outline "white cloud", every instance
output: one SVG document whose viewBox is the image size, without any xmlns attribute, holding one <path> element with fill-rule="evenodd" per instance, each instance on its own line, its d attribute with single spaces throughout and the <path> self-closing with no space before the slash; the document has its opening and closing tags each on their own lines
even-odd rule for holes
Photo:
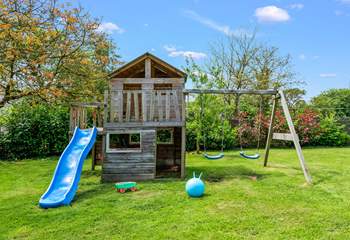
<svg viewBox="0 0 350 240">
<path fill-rule="evenodd" d="M 302 53 L 298 56 L 299 59 L 303 61 L 306 60 L 317 60 L 321 57 L 317 55 L 307 56 L 306 54 Z"/>
<path fill-rule="evenodd" d="M 144 23 L 143 25 L 144 27 L 148 27 L 150 25 L 148 23 Z"/>
<path fill-rule="evenodd" d="M 288 7 L 291 9 L 296 9 L 300 10 L 304 8 L 304 5 L 300 3 L 294 3 L 296 4 L 292 4 Z"/>
<path fill-rule="evenodd" d="M 305 60 L 306 59 L 306 55 L 304 54 L 300 54 L 299 57 L 300 60 Z"/>
<path fill-rule="evenodd" d="M 164 48 L 167 52 L 171 52 L 176 51 L 176 47 L 175 47 L 171 45 L 165 45 Z"/>
<path fill-rule="evenodd" d="M 251 33 L 245 29 L 241 28 L 235 29 L 235 30 L 230 28 L 230 26 L 220 24 L 211 19 L 204 17 L 200 15 L 196 12 L 191 10 L 185 10 L 184 13 L 186 16 L 210 28 L 223 33 L 226 35 L 231 36 L 240 36 L 245 34 L 250 35 Z"/>
<path fill-rule="evenodd" d="M 337 77 L 337 74 L 335 73 L 321 73 L 320 76 L 322 78 L 333 78 Z"/>
<path fill-rule="evenodd" d="M 350 0 L 337 0 L 341 3 L 346 4 L 350 4 Z"/>
<path fill-rule="evenodd" d="M 200 59 L 206 58 L 207 56 L 205 53 L 192 51 L 181 51 L 176 49 L 176 47 L 167 45 L 165 45 L 164 48 L 168 53 L 168 56 L 173 57 L 183 57 L 197 59 L 197 60 Z"/>
<path fill-rule="evenodd" d="M 255 11 L 255 16 L 258 20 L 260 22 L 284 22 L 290 20 L 290 17 L 287 11 L 281 8 L 279 8 L 273 5 L 269 6 L 258 8 Z"/>
<path fill-rule="evenodd" d="M 106 33 L 111 34 L 115 32 L 121 34 L 125 32 L 125 30 L 118 26 L 118 25 L 111 22 L 104 22 L 106 23 L 102 23 L 97 29 L 97 31 L 101 32 L 105 32 Z"/>
<path fill-rule="evenodd" d="M 338 10 L 334 11 L 334 12 L 336 16 L 340 16 L 343 15 L 343 12 L 339 10 Z"/>
</svg>

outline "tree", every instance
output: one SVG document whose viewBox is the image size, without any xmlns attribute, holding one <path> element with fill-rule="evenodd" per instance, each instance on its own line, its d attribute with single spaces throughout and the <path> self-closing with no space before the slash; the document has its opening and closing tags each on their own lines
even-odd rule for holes
<svg viewBox="0 0 350 240">
<path fill-rule="evenodd" d="M 200 66 L 193 61 L 188 61 L 186 71 L 191 79 L 198 85 L 204 88 L 237 89 L 235 90 L 248 89 L 260 89 L 258 90 L 273 88 L 289 88 L 294 87 L 301 83 L 295 79 L 295 74 L 292 68 L 291 57 L 288 55 L 284 56 L 280 54 L 278 48 L 269 46 L 258 42 L 255 37 L 255 34 L 243 34 L 239 36 L 230 36 L 225 40 L 219 41 L 211 45 L 209 61 L 203 66 Z M 225 96 L 225 102 L 231 107 L 234 99 L 233 110 L 233 117 L 237 118 L 239 107 L 239 99 L 235 96 Z M 263 105 L 267 106 L 265 99 Z"/>
<path fill-rule="evenodd" d="M 287 103 L 289 107 L 289 109 L 292 113 L 293 116 L 296 112 L 296 111 L 301 110 L 305 108 L 307 104 L 306 104 L 305 100 L 303 100 L 304 95 L 305 97 L 306 92 L 305 90 L 298 88 L 291 88 L 284 91 L 284 93 L 287 100 Z"/>
<path fill-rule="evenodd" d="M 97 31 L 100 21 L 93 19 L 80 7 L 76 8 L 65 4 L 60 4 L 55 0 L 0 0 L 0 92 L 3 96 L 0 100 L 0 108 L 11 101 L 28 96 L 32 96 L 46 101 L 50 101 L 58 99 L 62 100 L 79 99 L 99 95 L 106 83 L 106 77 L 111 68 L 117 61 L 118 57 L 115 53 L 115 47 L 105 34 Z"/>
<path fill-rule="evenodd" d="M 339 118 L 350 117 L 350 89 L 330 89 L 311 99 L 311 105 L 319 110 L 324 115 L 329 115 L 333 113 L 334 113 L 337 118 Z"/>
</svg>

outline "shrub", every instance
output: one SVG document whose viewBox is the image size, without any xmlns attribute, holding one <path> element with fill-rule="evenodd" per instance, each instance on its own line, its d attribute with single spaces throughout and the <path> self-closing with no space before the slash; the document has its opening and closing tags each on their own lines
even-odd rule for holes
<svg viewBox="0 0 350 240">
<path fill-rule="evenodd" d="M 32 106 L 26 102 L 21 102 L 13 105 L 5 112 L 6 117 L 2 124 L 6 131 L 0 134 L 0 149 L 2 153 L 0 158 L 5 159 L 19 159 L 40 156 L 52 155 L 61 153 L 64 149 L 68 141 L 69 121 L 69 115 L 68 108 L 60 106 L 54 106 L 46 104 L 36 104 Z"/>
<path fill-rule="evenodd" d="M 321 131 L 319 136 L 317 139 L 317 145 L 330 146 L 344 146 L 350 143 L 350 135 L 345 132 L 344 129 L 345 125 L 341 125 L 336 121 L 334 113 L 322 119 L 320 123 L 321 129 Z"/>
<path fill-rule="evenodd" d="M 302 145 L 313 145 L 317 144 L 317 140 L 319 136 L 321 131 L 320 127 L 320 123 L 318 115 L 318 113 L 314 111 L 309 109 L 305 109 L 302 113 L 300 113 L 296 116 L 295 127 Z"/>
</svg>

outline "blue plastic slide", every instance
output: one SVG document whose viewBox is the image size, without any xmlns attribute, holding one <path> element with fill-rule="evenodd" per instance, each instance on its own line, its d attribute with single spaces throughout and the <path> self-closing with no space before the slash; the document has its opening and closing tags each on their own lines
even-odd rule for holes
<svg viewBox="0 0 350 240">
<path fill-rule="evenodd" d="M 43 208 L 51 208 L 58 207 L 62 205 L 69 205 L 73 199 L 78 187 L 84 161 L 94 144 L 96 139 L 97 129 L 95 128 L 82 130 L 78 128 L 75 129 L 73 136 L 70 142 L 62 154 L 59 160 L 50 185 L 47 190 L 42 196 L 39 202 L 39 206 Z"/>
</svg>

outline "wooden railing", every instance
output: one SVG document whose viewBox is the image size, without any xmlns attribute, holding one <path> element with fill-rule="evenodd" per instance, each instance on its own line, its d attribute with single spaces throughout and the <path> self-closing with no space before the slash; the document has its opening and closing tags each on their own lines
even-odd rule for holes
<svg viewBox="0 0 350 240">
<path fill-rule="evenodd" d="M 93 103 L 71 103 L 70 108 L 70 123 L 69 127 L 70 133 L 74 132 L 75 127 L 78 127 L 83 129 L 93 127 L 102 128 L 103 126 L 103 103 L 95 102 Z"/>
<path fill-rule="evenodd" d="M 110 92 L 108 100 L 110 102 L 109 107 L 109 122 L 162 122 L 160 121 L 179 122 L 182 120 L 182 97 L 179 97 L 179 90 L 114 90 Z"/>
</svg>

